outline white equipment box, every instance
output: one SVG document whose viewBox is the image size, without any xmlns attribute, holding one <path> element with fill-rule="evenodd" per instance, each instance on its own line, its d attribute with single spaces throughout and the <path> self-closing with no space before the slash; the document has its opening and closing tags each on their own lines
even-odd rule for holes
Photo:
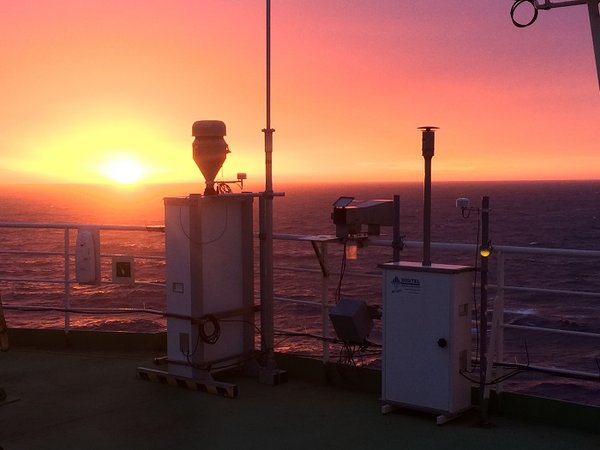
<svg viewBox="0 0 600 450">
<path fill-rule="evenodd" d="M 470 369 L 471 347 L 471 309 L 474 268 L 465 266 L 434 264 L 430 266 L 423 266 L 419 263 L 395 262 L 381 265 L 383 269 L 383 329 L 382 388 L 383 412 L 387 412 L 389 405 L 406 407 L 441 414 L 437 423 L 442 423 L 448 418 L 471 407 L 471 383 L 459 373 Z"/>
<path fill-rule="evenodd" d="M 242 361 L 254 351 L 253 232 L 252 196 L 241 194 L 206 196 L 193 194 L 188 197 L 165 198 L 166 269 L 167 331 L 167 346 L 168 372 L 173 375 L 191 378 L 204 378 L 209 370 Z M 210 343 L 201 338 L 201 332 L 214 338 L 216 322 L 220 331 L 215 343 Z"/>
</svg>

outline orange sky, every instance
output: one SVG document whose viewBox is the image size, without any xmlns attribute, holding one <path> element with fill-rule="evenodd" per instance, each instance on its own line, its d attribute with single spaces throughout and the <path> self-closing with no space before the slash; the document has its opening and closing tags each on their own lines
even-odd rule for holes
<svg viewBox="0 0 600 450">
<path fill-rule="evenodd" d="M 600 178 L 600 99 L 586 7 L 580 6 L 541 11 L 537 22 L 526 30 L 513 27 L 509 14 L 512 1 L 461 2 L 378 0 L 272 0 L 272 126 L 274 130 L 274 181 L 304 180 L 409 181 L 422 179 L 419 125 L 438 125 L 433 180 L 568 179 Z M 139 166 L 143 182 L 187 182 L 202 179 L 191 157 L 191 124 L 197 119 L 218 119 L 227 123 L 230 151 L 223 175 L 229 179 L 244 170 L 255 183 L 264 179 L 265 75 L 265 2 L 261 0 L 192 1 L 176 0 L 25 0 L 0 4 L 0 90 L 0 170 L 1 182 L 102 182 L 117 161 Z"/>
</svg>

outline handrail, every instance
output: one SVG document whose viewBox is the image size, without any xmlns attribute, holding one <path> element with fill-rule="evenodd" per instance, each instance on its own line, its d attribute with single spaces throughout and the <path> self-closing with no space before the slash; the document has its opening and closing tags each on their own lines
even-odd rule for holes
<svg viewBox="0 0 600 450">
<path fill-rule="evenodd" d="M 570 290 L 539 288 L 516 286 L 505 285 L 504 289 L 513 291 L 526 292 L 548 293 L 557 294 L 564 294 L 568 295 L 571 294 L 575 294 L 581 296 L 596 297 L 600 297 L 600 293 L 597 292 Z"/>
<path fill-rule="evenodd" d="M 600 296 L 599 292 L 565 290 L 526 286 L 507 285 L 504 280 L 505 255 L 531 255 L 592 258 L 600 259 L 600 250 L 588 250 L 549 248 L 528 246 L 524 247 L 501 245 L 495 245 L 493 256 L 498 259 L 496 279 L 497 284 L 491 284 L 487 287 L 496 291 L 496 305 L 500 308 L 500 312 L 491 327 L 499 327 L 492 337 L 500 342 L 496 346 L 496 362 L 502 365 L 503 355 L 503 329 L 517 329 L 594 338 L 600 337 L 599 333 L 507 324 L 503 323 L 503 305 L 506 292 L 513 291 L 548 293 L 583 296 L 595 298 Z M 65 332 L 70 329 L 69 312 L 95 313 L 102 314 L 114 308 L 70 308 L 70 287 L 75 281 L 71 280 L 70 264 L 73 253 L 70 248 L 70 239 L 69 230 L 88 228 L 95 228 L 108 231 L 164 232 L 164 226 L 115 225 L 66 223 L 14 223 L 0 222 L 0 228 L 51 229 L 61 229 L 65 231 L 63 251 L 43 251 L 0 249 L 0 254 L 12 255 L 47 256 L 62 256 L 64 260 L 64 280 L 8 278 L 0 278 L 1 281 L 64 283 L 64 292 Z M 273 238 L 277 241 L 294 241 L 300 244 L 310 242 L 314 247 L 318 245 L 321 269 L 296 266 L 292 267 L 279 265 L 273 268 L 278 271 L 302 272 L 319 276 L 321 281 L 320 297 L 314 301 L 303 299 L 293 299 L 280 296 L 274 297 L 277 302 L 291 302 L 321 309 L 321 333 L 319 337 L 323 342 L 322 358 L 326 361 L 329 357 L 331 340 L 328 311 L 332 305 L 329 299 L 329 283 L 332 275 L 340 274 L 328 267 L 327 245 L 336 242 L 335 236 L 274 233 Z M 473 251 L 477 248 L 475 244 L 462 243 L 432 242 L 431 249 L 455 251 Z M 370 237 L 367 242 L 368 246 L 391 247 L 393 240 Z M 352 277 L 379 278 L 379 275 L 346 271 L 345 276 Z M 417 240 L 406 240 L 403 246 L 409 250 L 422 247 L 422 242 Z M 126 309 L 117 309 L 122 312 L 151 313 L 161 313 L 144 309 Z M 164 260 L 164 256 L 133 255 L 137 259 Z M 116 255 L 101 253 L 102 259 Z M 11 305 L 5 305 L 5 309 L 12 309 Z M 24 310 L 36 308 L 19 307 Z M 587 376 L 598 376 L 586 372 Z M 161 284 L 149 282 L 148 284 Z"/>
<path fill-rule="evenodd" d="M 21 229 L 49 229 L 64 230 L 63 250 L 61 252 L 53 251 L 48 251 L 44 252 L 27 250 L 29 251 L 5 249 L 0 251 L 1 254 L 48 256 L 62 256 L 63 260 L 63 280 L 43 279 L 19 278 L 0 278 L 0 281 L 25 282 L 30 282 L 56 284 L 63 284 L 64 304 L 62 311 L 64 314 L 64 330 L 67 334 L 70 329 L 70 314 L 77 311 L 70 306 L 71 294 L 71 285 L 75 283 L 71 278 L 71 257 L 75 255 L 70 250 L 70 230 L 93 229 L 101 231 L 127 231 L 164 232 L 164 226 L 160 225 L 152 226 L 101 224 L 61 223 L 40 223 L 18 222 L 0 222 L 0 228 Z M 160 259 L 164 260 L 164 257 L 135 255 L 136 259 Z M 100 258 L 111 257 L 115 255 L 108 255 L 100 253 Z M 5 309 L 12 309 L 10 305 Z M 156 284 L 154 283 L 143 283 L 146 284 Z M 111 310 L 107 308 L 106 311 Z"/>
<path fill-rule="evenodd" d="M 492 330 L 491 341 L 497 341 L 496 359 L 489 358 L 489 364 L 496 364 L 500 366 L 503 364 L 503 329 L 518 329 L 591 338 L 600 338 L 600 333 L 584 332 L 551 328 L 505 324 L 503 320 L 504 300 L 505 291 L 515 291 L 548 293 L 594 297 L 600 297 L 600 293 L 594 292 L 506 285 L 504 281 L 505 254 L 522 254 L 550 256 L 596 258 L 600 260 L 600 251 L 593 250 L 563 249 L 539 247 L 523 247 L 503 245 L 494 245 L 494 253 L 498 257 L 497 278 L 497 284 L 488 284 L 488 288 L 496 289 L 497 299 L 496 304 L 500 307 L 500 311 L 494 311 L 496 318 L 492 322 Z M 478 248 L 475 244 L 453 243 L 439 243 L 431 243 L 431 248 L 439 250 L 474 251 Z M 571 371 L 547 367 L 549 373 L 556 373 L 560 370 L 564 374 L 573 373 L 580 377 L 597 380 L 600 375 L 594 372 Z M 308 237 L 300 235 L 282 234 L 273 238 L 289 241 L 306 241 Z M 376 246 L 391 247 L 392 241 L 387 239 L 369 238 L 368 245 Z M 288 301 L 294 303 L 307 303 L 315 306 L 319 303 L 301 300 L 278 297 L 279 301 Z M 421 248 L 422 241 L 404 241 L 405 248 Z M 299 268 L 288 268 L 278 267 L 283 270 L 319 273 L 317 269 Z M 368 277 L 379 277 L 371 274 L 362 274 Z M 535 370 L 540 370 L 544 368 L 535 366 Z"/>
<path fill-rule="evenodd" d="M 64 223 L 40 223 L 18 222 L 0 222 L 0 228 L 23 228 L 60 229 L 77 229 L 94 228 L 100 230 L 125 231 L 143 231 L 164 232 L 164 225 L 150 225 L 146 226 L 134 225 L 96 224 Z"/>
<path fill-rule="evenodd" d="M 595 338 L 600 338 L 600 333 L 585 332 L 570 330 L 559 329 L 543 327 L 528 326 L 522 325 L 505 324 L 502 326 L 506 329 L 519 329 L 526 330 L 543 332 L 576 336 L 588 337 Z"/>
</svg>

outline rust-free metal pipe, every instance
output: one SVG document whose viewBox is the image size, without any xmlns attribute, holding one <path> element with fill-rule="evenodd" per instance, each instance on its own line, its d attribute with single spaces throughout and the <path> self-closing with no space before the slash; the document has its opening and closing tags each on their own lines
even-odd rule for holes
<svg viewBox="0 0 600 450">
<path fill-rule="evenodd" d="M 439 127 L 429 126 L 418 127 L 422 130 L 422 155 L 424 159 L 425 167 L 424 171 L 423 210 L 423 255 L 422 266 L 431 266 L 431 162 L 434 155 L 435 141 L 435 130 Z"/>
</svg>

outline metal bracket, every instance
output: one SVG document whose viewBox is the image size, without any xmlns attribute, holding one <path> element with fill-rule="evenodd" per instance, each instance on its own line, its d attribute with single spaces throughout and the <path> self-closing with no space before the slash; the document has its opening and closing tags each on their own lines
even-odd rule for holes
<svg viewBox="0 0 600 450">
<path fill-rule="evenodd" d="M 328 277 L 330 272 L 326 265 L 324 257 L 318 246 L 316 241 L 310 241 L 313 249 L 318 260 L 322 273 L 323 277 Z"/>
<path fill-rule="evenodd" d="M 514 25 L 520 28 L 528 27 L 536 21 L 538 14 L 538 10 L 549 10 L 555 8 L 587 4 L 594 52 L 596 64 L 598 81 L 600 87 L 600 12 L 599 8 L 600 0 L 564 0 L 560 1 L 542 0 L 515 0 L 511 8 L 511 19 Z M 532 18 L 526 22 L 520 22 L 515 19 L 515 12 L 522 4 L 529 4 L 533 8 Z"/>
</svg>

